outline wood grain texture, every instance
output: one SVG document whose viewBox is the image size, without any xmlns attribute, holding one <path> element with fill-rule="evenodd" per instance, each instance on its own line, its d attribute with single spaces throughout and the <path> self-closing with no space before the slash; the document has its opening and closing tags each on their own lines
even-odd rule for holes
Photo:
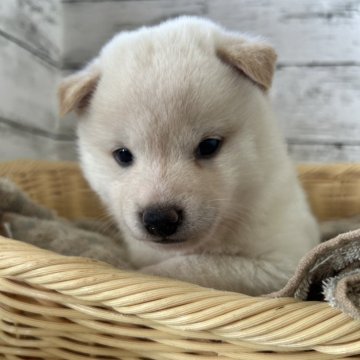
<svg viewBox="0 0 360 360">
<path fill-rule="evenodd" d="M 16 128 L 0 122 L 0 157 L 1 161 L 13 160 L 16 159 L 39 159 L 58 160 L 62 159 L 67 160 L 72 160 L 76 158 L 76 149 L 74 141 L 55 140 L 32 132 Z"/>
<path fill-rule="evenodd" d="M 62 134 L 58 131 L 58 124 L 56 90 L 58 79 L 61 54 L 61 3 L 57 0 L 5 0 L 0 2 L 0 148 L 1 160 L 9 160 L 19 158 L 42 158 L 57 159 L 59 155 L 74 158 L 74 152 L 70 154 L 69 145 L 74 137 Z"/>
<path fill-rule="evenodd" d="M 331 0 L 325 1 L 303 0 L 299 1 L 279 0 L 263 0 L 259 1 L 247 0 L 208 0 L 207 5 L 209 17 L 235 30 L 259 34 L 267 38 L 277 48 L 280 64 L 296 64 L 300 65 L 317 63 L 340 64 L 360 64 L 360 0 Z"/>
<path fill-rule="evenodd" d="M 359 163 L 360 159 L 360 146 L 355 146 L 339 144 L 291 144 L 291 142 L 288 146 L 289 153 L 293 160 L 298 163 Z"/>
<path fill-rule="evenodd" d="M 276 72 L 272 94 L 274 108 L 287 138 L 304 141 L 333 142 L 347 144 L 360 144 L 360 67 L 355 66 L 349 67 L 336 66 L 332 67 L 289 67 L 280 69 Z"/>
<path fill-rule="evenodd" d="M 50 131 L 56 131 L 57 122 L 58 118 L 56 108 L 57 104 L 56 93 L 56 88 L 58 80 L 58 75 L 54 68 L 10 40 L 6 39 L 0 37 L 0 77 L 1 81 L 0 88 L 0 117 L 45 130 Z"/>
<path fill-rule="evenodd" d="M 205 0 L 179 0 L 175 1 L 163 0 L 141 0 L 139 1 L 117 1 L 85 2 L 72 1 L 63 3 L 64 11 L 64 49 L 63 60 L 65 68 L 77 68 L 96 55 L 101 47 L 116 33 L 122 30 L 131 30 L 143 25 L 151 25 L 156 24 L 166 19 L 185 14 L 198 15 L 205 15 Z"/>
<path fill-rule="evenodd" d="M 0 2 L 0 36 L 10 39 L 34 54 L 54 65 L 60 61 L 61 53 L 61 2 L 58 0 L 4 0 Z"/>
</svg>

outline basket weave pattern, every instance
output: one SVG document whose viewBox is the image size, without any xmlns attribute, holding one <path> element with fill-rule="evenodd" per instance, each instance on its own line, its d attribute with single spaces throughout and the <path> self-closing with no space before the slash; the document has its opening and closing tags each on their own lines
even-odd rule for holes
<svg viewBox="0 0 360 360">
<path fill-rule="evenodd" d="M 257 298 L 235 293 L 212 290 L 182 282 L 120 271 L 102 263 L 83 258 L 61 256 L 24 243 L 0 237 L 0 357 L 6 359 L 65 359 L 78 360 L 91 358 L 137 360 L 144 359 L 177 360 L 203 359 L 210 360 L 241 359 L 245 360 L 280 359 L 343 359 L 360 354 L 360 323 L 321 302 L 300 302 L 290 298 L 274 299 Z M 0 165 L 0 176 L 9 176 L 40 203 L 57 210 L 60 215 L 70 218 L 95 217 L 103 212 L 98 201 L 83 179 L 77 165 L 70 163 L 14 162 Z M 360 166 L 339 165 L 333 166 L 307 166 L 300 167 L 300 175 L 316 215 L 323 219 L 360 213 Z"/>
</svg>

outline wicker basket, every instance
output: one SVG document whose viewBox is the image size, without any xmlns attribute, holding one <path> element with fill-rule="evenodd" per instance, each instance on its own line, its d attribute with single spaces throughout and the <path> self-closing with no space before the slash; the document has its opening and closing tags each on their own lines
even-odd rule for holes
<svg viewBox="0 0 360 360">
<path fill-rule="evenodd" d="M 1 358 L 13 360 L 20 359 L 132 359 L 186 360 L 197 359 L 221 360 L 230 359 L 259 360 L 265 359 L 341 359 L 360 354 L 360 323 L 321 302 L 300 302 L 289 298 L 275 299 L 255 298 L 236 293 L 217 291 L 185 283 L 117 270 L 105 264 L 82 258 L 61 256 L 17 241 L 0 238 L 0 350 Z M 15 162 L 0 165 L 0 176 L 6 175 L 14 180 L 38 202 L 55 209 L 67 218 L 94 217 L 103 211 L 81 175 L 77 165 L 71 163 Z M 336 165 L 332 166 L 300 166 L 300 173 L 315 213 L 322 219 L 360 213 L 360 166 Z"/>
</svg>

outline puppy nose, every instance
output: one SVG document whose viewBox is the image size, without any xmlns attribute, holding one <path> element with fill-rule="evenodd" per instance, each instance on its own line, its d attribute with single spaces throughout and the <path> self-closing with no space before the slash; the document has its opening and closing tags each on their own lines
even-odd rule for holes
<svg viewBox="0 0 360 360">
<path fill-rule="evenodd" d="M 142 215 L 142 221 L 144 226 L 149 234 L 156 236 L 169 236 L 175 233 L 181 221 L 181 210 L 176 209 L 168 207 L 169 208 L 152 207 L 145 210 Z"/>
</svg>

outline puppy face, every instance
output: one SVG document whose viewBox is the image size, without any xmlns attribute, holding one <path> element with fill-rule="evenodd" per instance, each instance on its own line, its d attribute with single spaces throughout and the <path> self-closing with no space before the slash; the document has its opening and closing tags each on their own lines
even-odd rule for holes
<svg viewBox="0 0 360 360">
<path fill-rule="evenodd" d="M 155 247 L 183 249 L 194 247 L 231 230 L 231 222 L 247 212 L 261 180 L 259 169 L 262 155 L 259 146 L 267 103 L 264 91 L 270 84 L 271 78 L 264 71 L 272 74 L 275 57 L 268 46 L 250 45 L 237 35 L 227 34 L 211 22 L 195 19 L 178 19 L 153 28 L 141 29 L 136 32 L 118 35 L 105 47 L 97 60 L 81 73 L 65 81 L 61 91 L 64 113 L 75 108 L 82 113 L 78 128 L 80 156 L 83 169 L 91 185 L 100 196 L 118 223 L 128 241 L 140 241 Z M 263 69 L 253 68 L 248 57 L 254 60 L 254 55 Z"/>
</svg>

